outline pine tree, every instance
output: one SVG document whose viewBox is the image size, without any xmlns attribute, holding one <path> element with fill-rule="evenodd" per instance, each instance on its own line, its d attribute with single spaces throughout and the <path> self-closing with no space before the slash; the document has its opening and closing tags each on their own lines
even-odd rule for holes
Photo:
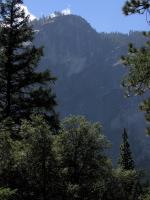
<svg viewBox="0 0 150 200">
<path fill-rule="evenodd" d="M 122 138 L 122 144 L 120 146 L 120 158 L 118 160 L 119 165 L 122 169 L 127 170 L 133 170 L 135 166 L 134 167 L 134 163 L 132 155 L 130 148 L 130 145 L 128 141 L 128 136 L 126 132 L 126 128 L 123 129 Z"/>
<path fill-rule="evenodd" d="M 21 0 L 7 0 L 0 4 L 1 8 L 0 15 L 0 77 L 0 120 L 10 117 L 14 120 L 16 124 L 20 124 L 20 119 L 29 119 L 30 114 L 42 114 L 46 120 L 52 127 L 53 129 L 57 130 L 59 126 L 58 113 L 53 109 L 57 106 L 56 95 L 52 91 L 52 84 L 55 84 L 56 78 L 51 76 L 50 70 L 46 70 L 43 72 L 38 72 L 37 68 L 40 60 L 43 55 L 43 47 L 36 48 L 33 44 L 34 34 L 33 27 L 29 25 L 29 16 L 30 15 L 26 16 L 24 11 L 20 5 L 24 2 Z"/>
<path fill-rule="evenodd" d="M 123 78 L 121 85 L 127 89 L 126 92 L 126 97 L 129 97 L 133 95 L 141 95 L 150 89 L 149 83 L 150 77 L 150 70 L 149 66 L 150 60 L 150 42 L 147 42 L 147 44 L 145 47 L 141 47 L 140 49 L 135 48 L 132 44 L 129 44 L 128 54 L 125 58 L 125 56 L 121 56 L 122 62 L 124 66 L 130 66 L 127 73 Z M 143 100 L 140 106 L 140 110 L 144 111 L 145 113 L 145 118 L 150 124 L 150 97 L 144 100 Z M 150 127 L 147 127 L 147 134 L 150 135 Z"/>
<path fill-rule="evenodd" d="M 126 88 L 126 97 L 132 96 L 132 94 L 139 95 L 143 94 L 144 93 L 150 89 L 150 83 L 149 85 L 150 77 L 150 64 L 149 66 L 150 60 L 150 41 L 148 41 L 146 45 L 138 49 L 138 48 L 134 47 L 132 43 L 130 45 L 129 43 L 128 51 L 128 55 L 126 56 L 121 56 L 121 60 L 123 65 L 128 67 L 128 71 L 126 75 L 124 77 L 122 82 L 122 86 Z M 138 13 L 138 14 L 142 14 L 146 13 L 146 19 L 149 25 L 150 21 L 148 20 L 150 13 L 149 9 L 150 5 L 150 0 L 141 0 L 143 1 L 135 0 L 129 0 L 131 1 L 126 1 L 126 2 L 122 9 L 124 14 L 127 15 Z M 150 122 L 150 97 L 141 102 L 140 110 L 145 111 L 145 118 L 149 124 Z M 143 35 L 149 38 L 150 38 L 150 32 L 145 32 L 144 30 Z M 147 127 L 147 135 L 150 135 L 150 127 Z"/>
<path fill-rule="evenodd" d="M 141 0 L 143 1 L 135 0 L 129 0 L 131 1 L 126 1 L 126 2 L 122 9 L 124 14 L 127 15 L 136 13 L 143 14 L 150 6 L 150 0 Z"/>
</svg>

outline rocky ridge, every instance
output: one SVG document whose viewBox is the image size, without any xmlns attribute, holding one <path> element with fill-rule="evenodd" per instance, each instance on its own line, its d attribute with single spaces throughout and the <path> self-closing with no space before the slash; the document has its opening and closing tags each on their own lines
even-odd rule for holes
<svg viewBox="0 0 150 200">
<path fill-rule="evenodd" d="M 144 114 L 138 110 L 138 105 L 143 97 L 134 97 L 126 99 L 124 97 L 125 90 L 119 87 L 121 80 L 126 71 L 127 70 L 120 65 L 116 65 L 121 55 L 127 53 L 127 44 L 130 40 L 136 43 L 137 41 L 137 46 L 143 44 L 145 40 L 141 37 L 140 33 L 132 32 L 128 35 L 116 33 L 109 34 L 103 33 L 97 33 L 86 20 L 78 16 L 72 15 L 65 16 L 60 16 L 52 19 L 43 24 L 35 26 L 36 34 L 35 45 L 38 46 L 44 45 L 44 56 L 41 61 L 39 70 L 43 70 L 50 66 L 53 76 L 57 76 L 58 79 L 54 88 L 59 102 L 58 110 L 60 110 L 61 118 L 68 117 L 70 114 L 75 115 L 84 115 L 86 119 L 92 122 L 99 122 L 103 127 L 103 133 L 113 144 L 113 148 L 109 153 L 116 161 L 118 157 L 119 147 L 121 140 L 121 135 L 123 127 L 126 126 L 135 162 L 137 167 L 149 167 L 150 160 L 149 155 L 150 149 L 150 138 L 147 138 L 145 132 L 145 121 L 143 116 Z"/>
</svg>

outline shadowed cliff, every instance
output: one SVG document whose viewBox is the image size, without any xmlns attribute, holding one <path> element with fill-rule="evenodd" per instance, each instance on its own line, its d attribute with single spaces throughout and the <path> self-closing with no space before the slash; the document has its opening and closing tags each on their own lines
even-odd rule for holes
<svg viewBox="0 0 150 200">
<path fill-rule="evenodd" d="M 115 161 L 118 158 L 119 146 L 121 142 L 121 135 L 123 127 L 126 126 L 127 131 L 134 159 L 137 167 L 149 167 L 150 161 L 149 154 L 150 138 L 146 138 L 144 114 L 137 109 L 140 102 L 144 97 L 132 97 L 125 100 L 124 95 L 125 90 L 119 87 L 121 80 L 126 71 L 127 70 L 120 65 L 116 64 L 122 54 L 127 54 L 127 43 L 132 42 L 137 46 L 144 45 L 146 39 L 142 38 L 141 33 L 132 31 L 128 34 L 114 33 L 97 33 L 86 20 L 78 16 L 72 15 L 68 15 L 66 16 L 60 16 L 50 19 L 45 20 L 45 22 L 36 22 L 35 27 L 35 37 L 36 35 L 35 45 L 38 46 L 44 45 L 44 56 L 40 64 L 39 70 L 42 70 L 48 67 L 50 67 L 53 76 L 57 76 L 58 79 L 54 89 L 59 100 L 58 110 L 60 110 L 61 118 L 68 117 L 70 114 L 75 115 L 84 115 L 86 119 L 92 122 L 98 121 L 103 127 L 103 132 L 113 144 L 113 148 L 109 153 Z"/>
</svg>

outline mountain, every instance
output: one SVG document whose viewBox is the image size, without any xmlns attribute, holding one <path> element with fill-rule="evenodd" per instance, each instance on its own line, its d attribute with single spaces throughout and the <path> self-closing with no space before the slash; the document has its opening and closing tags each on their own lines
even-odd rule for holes
<svg viewBox="0 0 150 200">
<path fill-rule="evenodd" d="M 50 67 L 53 76 L 57 76 L 58 79 L 54 89 L 59 100 L 58 110 L 60 110 L 61 118 L 68 117 L 70 114 L 75 115 L 84 115 L 86 119 L 92 122 L 99 122 L 103 127 L 103 134 L 106 135 L 107 139 L 113 143 L 113 148 L 107 153 L 114 159 L 114 163 L 118 159 L 119 153 L 119 146 L 121 143 L 121 134 L 124 126 L 125 126 L 128 134 L 132 152 L 137 167 L 149 167 L 150 160 L 149 156 L 150 148 L 150 138 L 146 137 L 145 128 L 146 124 L 145 123 L 144 114 L 138 110 L 138 105 L 145 96 L 137 97 L 133 97 L 126 99 L 124 97 L 125 90 L 120 87 L 121 80 L 127 69 L 122 67 L 118 62 L 121 54 L 125 55 L 127 52 L 127 44 L 132 41 L 137 47 L 145 44 L 146 39 L 142 37 L 140 32 L 132 31 L 129 34 L 96 32 L 87 21 L 79 16 L 73 15 L 62 15 L 54 18 L 46 18 L 33 21 L 35 32 L 35 45 L 40 46 L 44 45 L 44 56 L 41 61 L 39 68 L 40 71 Z"/>
</svg>

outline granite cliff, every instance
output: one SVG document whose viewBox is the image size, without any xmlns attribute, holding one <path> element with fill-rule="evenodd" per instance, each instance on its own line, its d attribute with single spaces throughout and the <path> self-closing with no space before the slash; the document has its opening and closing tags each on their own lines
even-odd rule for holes
<svg viewBox="0 0 150 200">
<path fill-rule="evenodd" d="M 129 34 L 113 33 L 108 34 L 104 33 L 97 33 L 86 20 L 78 16 L 72 15 L 65 16 L 60 16 L 47 20 L 44 22 L 35 24 L 35 45 L 38 46 L 44 45 L 44 56 L 41 61 L 39 68 L 41 70 L 50 67 L 53 76 L 59 77 L 54 88 L 59 102 L 58 110 L 60 110 L 61 118 L 68 117 L 70 114 L 75 115 L 84 115 L 86 119 L 92 122 L 99 122 L 103 127 L 103 133 L 113 144 L 113 148 L 109 153 L 115 161 L 118 158 L 119 146 L 121 142 L 121 135 L 123 127 L 126 126 L 135 162 L 137 167 L 149 167 L 150 161 L 149 155 L 150 149 L 150 138 L 146 138 L 144 114 L 137 109 L 140 102 L 144 97 L 132 97 L 125 100 L 124 95 L 125 89 L 120 88 L 120 84 L 122 77 L 127 70 L 117 63 L 121 55 L 127 53 L 127 46 L 128 42 L 133 41 L 138 46 L 144 45 L 145 39 L 141 37 L 141 33 L 132 31 Z"/>
</svg>

